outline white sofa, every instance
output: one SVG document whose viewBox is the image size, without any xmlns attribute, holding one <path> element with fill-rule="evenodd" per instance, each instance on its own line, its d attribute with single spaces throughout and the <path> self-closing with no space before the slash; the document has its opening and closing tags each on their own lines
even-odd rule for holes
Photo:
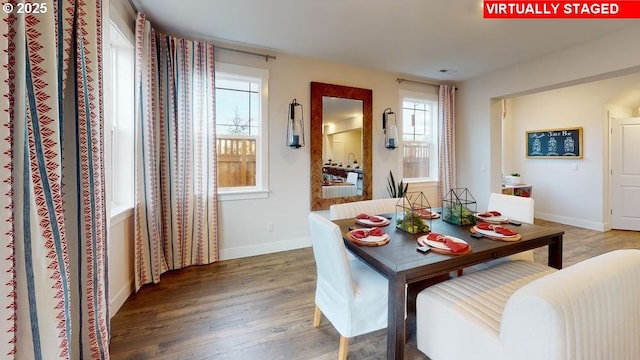
<svg viewBox="0 0 640 360">
<path fill-rule="evenodd" d="M 640 359 L 640 249 L 616 250 L 557 271 L 544 265 L 520 260 L 507 262 L 435 285 L 420 292 L 416 299 L 417 347 L 433 360 L 460 359 L 546 360 L 563 359 L 587 360 L 592 359 Z"/>
</svg>

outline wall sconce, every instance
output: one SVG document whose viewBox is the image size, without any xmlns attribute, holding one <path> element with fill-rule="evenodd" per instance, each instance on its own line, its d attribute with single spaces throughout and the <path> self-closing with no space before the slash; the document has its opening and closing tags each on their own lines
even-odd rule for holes
<svg viewBox="0 0 640 360">
<path fill-rule="evenodd" d="M 292 148 L 296 148 L 297 149 L 305 145 L 304 140 L 303 108 L 301 104 L 297 103 L 297 99 L 293 99 L 293 102 L 289 104 L 288 118 L 287 125 L 287 138 L 286 145 Z"/>
<path fill-rule="evenodd" d="M 395 149 L 398 145 L 398 135 L 397 126 L 396 115 L 390 108 L 384 109 L 382 120 L 383 120 L 382 125 L 384 133 L 385 147 L 388 149 Z"/>
</svg>

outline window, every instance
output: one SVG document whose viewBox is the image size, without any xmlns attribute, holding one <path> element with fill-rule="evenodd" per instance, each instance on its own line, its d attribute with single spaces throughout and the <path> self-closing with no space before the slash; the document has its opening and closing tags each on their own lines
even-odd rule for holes
<svg viewBox="0 0 640 360">
<path fill-rule="evenodd" d="M 110 104 L 110 113 L 107 120 L 111 146 L 109 155 L 111 159 L 108 170 L 110 175 L 109 188 L 111 195 L 111 216 L 116 216 L 133 207 L 134 199 L 134 143 L 134 46 L 112 22 L 110 28 L 110 74 L 105 85 L 109 94 Z"/>
<path fill-rule="evenodd" d="M 425 93 L 407 92 L 401 92 L 402 108 L 403 166 L 403 178 L 408 180 L 425 181 L 434 181 L 438 179 L 438 109 L 437 96 Z"/>
<path fill-rule="evenodd" d="M 218 192 L 222 200 L 254 198 L 262 198 L 267 196 L 268 192 L 267 161 L 268 157 L 267 146 L 267 110 L 268 70 L 221 63 L 216 63 L 216 88 L 215 92 L 216 112 L 216 137 Z"/>
</svg>

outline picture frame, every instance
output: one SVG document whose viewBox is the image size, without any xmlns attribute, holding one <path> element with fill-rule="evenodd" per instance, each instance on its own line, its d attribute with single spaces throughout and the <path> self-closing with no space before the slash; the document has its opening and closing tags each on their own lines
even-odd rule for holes
<svg viewBox="0 0 640 360">
<path fill-rule="evenodd" d="M 526 158 L 579 159 L 583 158 L 583 127 L 569 127 L 567 128 L 558 128 L 526 131 L 525 135 L 526 153 Z"/>
</svg>

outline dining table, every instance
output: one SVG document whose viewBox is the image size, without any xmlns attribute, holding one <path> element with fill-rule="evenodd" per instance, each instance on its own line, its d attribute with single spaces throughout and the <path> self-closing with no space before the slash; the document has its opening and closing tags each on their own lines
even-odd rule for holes
<svg viewBox="0 0 640 360">
<path fill-rule="evenodd" d="M 347 232 L 360 227 L 354 218 L 333 220 L 340 228 L 347 248 L 355 255 L 375 269 L 388 279 L 388 290 L 387 359 L 404 359 L 405 308 L 406 304 L 405 286 L 409 284 L 452 273 L 470 266 L 540 247 L 548 246 L 548 265 L 558 269 L 562 269 L 562 255 L 563 231 L 556 228 L 532 224 L 504 225 L 520 234 L 521 238 L 516 241 L 499 241 L 487 238 L 471 238 L 473 224 L 463 226 L 443 221 L 442 218 L 426 220 L 431 232 L 462 239 L 469 244 L 471 251 L 463 255 L 447 255 L 433 251 L 422 253 L 417 251 L 417 239 L 424 234 L 412 234 L 396 227 L 396 214 L 376 214 L 389 219 L 389 224 L 381 228 L 390 236 L 390 241 L 382 246 L 357 245 L 348 239 Z"/>
</svg>

